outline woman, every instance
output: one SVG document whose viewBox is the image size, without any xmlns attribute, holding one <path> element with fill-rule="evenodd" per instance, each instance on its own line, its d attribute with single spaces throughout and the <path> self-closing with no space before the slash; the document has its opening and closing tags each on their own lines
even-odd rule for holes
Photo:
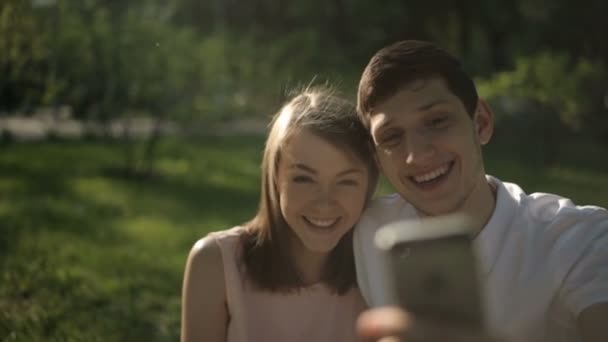
<svg viewBox="0 0 608 342">
<path fill-rule="evenodd" d="M 184 277 L 182 319 L 182 341 L 342 341 L 355 341 L 355 322 L 365 304 L 357 288 L 352 250 L 352 229 L 375 189 L 378 173 L 372 154 L 372 145 L 367 132 L 357 118 L 354 106 L 324 89 L 308 89 L 288 102 L 274 117 L 266 143 L 262 165 L 262 183 L 259 210 L 252 220 L 238 227 L 210 234 L 196 243 L 189 254 Z"/>
</svg>

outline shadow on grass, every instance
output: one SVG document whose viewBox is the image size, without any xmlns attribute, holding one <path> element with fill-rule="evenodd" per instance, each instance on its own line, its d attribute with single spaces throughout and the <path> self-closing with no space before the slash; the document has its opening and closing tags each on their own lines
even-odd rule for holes
<svg viewBox="0 0 608 342">
<path fill-rule="evenodd" d="M 229 151 L 240 146 L 232 140 L 227 141 L 232 143 L 226 147 L 222 146 L 226 151 L 212 160 L 188 160 L 193 165 L 203 164 L 203 167 L 193 167 L 195 174 L 162 175 L 154 178 L 142 179 L 125 178 L 120 174 L 107 170 L 117 170 L 116 166 L 108 169 L 107 164 L 118 165 L 117 158 L 93 162 L 88 159 L 98 158 L 98 146 L 93 146 L 91 152 L 78 151 L 73 154 L 74 160 L 65 157 L 71 153 L 64 151 L 71 146 L 61 145 L 61 151 L 47 148 L 38 152 L 33 148 L 28 151 L 32 158 L 22 155 L 18 158 L 0 158 L 0 179 L 5 181 L 0 187 L 4 186 L 9 199 L 4 205 L 9 208 L 0 212 L 0 218 L 9 231 L 4 247 L 9 247 L 19 236 L 28 235 L 38 230 L 49 230 L 68 232 L 97 240 L 103 237 L 109 238 L 108 243 L 113 243 L 112 234 L 95 235 L 96 230 L 111 231 L 112 222 L 130 215 L 157 214 L 177 223 L 184 222 L 190 223 L 205 222 L 209 217 L 234 218 L 236 224 L 253 214 L 257 204 L 259 187 L 257 169 L 258 162 L 242 151 L 243 157 L 232 158 L 234 151 Z M 100 187 L 79 188 L 78 184 L 95 181 L 105 183 Z M 255 174 L 242 172 L 244 164 L 254 165 Z M 222 175 L 223 182 L 211 179 L 204 174 Z M 116 196 L 104 199 L 104 193 L 117 192 Z M 226 157 L 229 162 L 222 160 L 222 156 Z M 209 147 L 211 151 L 219 147 Z M 233 186 L 240 181 L 240 186 Z M 19 154 L 25 151 L 14 151 Z"/>
</svg>

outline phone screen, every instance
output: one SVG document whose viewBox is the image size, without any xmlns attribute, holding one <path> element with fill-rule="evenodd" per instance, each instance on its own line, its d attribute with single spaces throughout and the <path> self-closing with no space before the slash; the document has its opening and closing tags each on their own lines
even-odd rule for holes
<svg viewBox="0 0 608 342">
<path fill-rule="evenodd" d="M 409 241 L 402 241 L 395 244 L 388 252 L 395 298 L 402 307 L 417 315 L 444 320 L 481 329 L 483 328 L 483 318 L 480 288 L 476 262 L 470 237 L 462 235 L 456 235 L 425 240 Z"/>
</svg>

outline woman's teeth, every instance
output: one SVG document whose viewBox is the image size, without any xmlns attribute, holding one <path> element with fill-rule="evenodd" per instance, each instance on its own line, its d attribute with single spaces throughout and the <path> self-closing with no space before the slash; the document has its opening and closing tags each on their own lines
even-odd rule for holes
<svg viewBox="0 0 608 342">
<path fill-rule="evenodd" d="M 331 226 L 337 222 L 338 218 L 330 219 L 318 219 L 307 217 L 305 217 L 310 223 L 314 225 L 319 227 L 326 228 Z"/>
</svg>

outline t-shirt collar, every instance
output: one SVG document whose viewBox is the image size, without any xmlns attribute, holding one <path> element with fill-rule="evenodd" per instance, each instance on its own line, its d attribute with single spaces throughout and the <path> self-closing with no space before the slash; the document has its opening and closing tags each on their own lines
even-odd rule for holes
<svg viewBox="0 0 608 342">
<path fill-rule="evenodd" d="M 475 239 L 475 243 L 482 268 L 485 275 L 489 274 L 492 270 L 499 254 L 505 236 L 513 220 L 517 216 L 517 212 L 519 205 L 519 200 L 512 195 L 506 187 L 504 183 L 492 176 L 486 174 L 486 179 L 496 188 L 496 205 L 494 211 L 489 220 L 482 230 Z"/>
</svg>

